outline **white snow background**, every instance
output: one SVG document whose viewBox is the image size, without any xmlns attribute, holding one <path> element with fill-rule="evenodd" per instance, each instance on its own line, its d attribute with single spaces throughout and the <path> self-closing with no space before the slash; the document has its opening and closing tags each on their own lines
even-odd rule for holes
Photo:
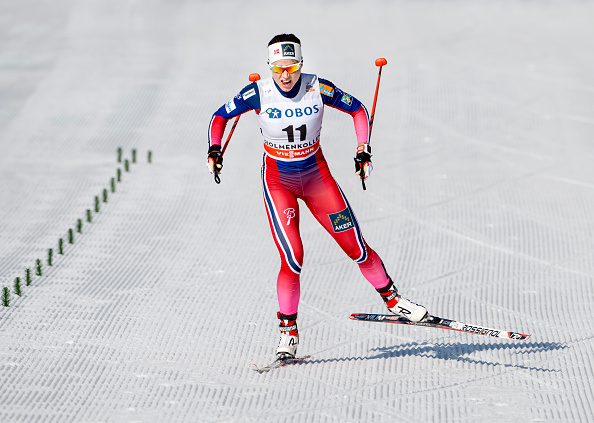
<svg viewBox="0 0 594 423">
<path fill-rule="evenodd" d="M 298 2 L 158 0 L 3 0 L 0 4 L 0 284 L 11 291 L 11 307 L 0 307 L 0 422 L 585 422 L 593 420 L 594 248 L 594 3 L 583 1 L 354 1 Z M 252 368 L 272 361 L 278 335 L 275 284 L 279 260 L 268 226 L 261 194 L 260 168 L 263 151 L 254 112 L 242 116 L 228 148 L 219 186 L 205 168 L 207 129 L 212 113 L 247 84 L 250 72 L 267 76 L 266 43 L 278 32 L 295 32 L 302 40 L 306 71 L 327 78 L 371 107 L 377 75 L 374 59 L 385 57 L 372 141 L 375 170 L 364 192 L 354 173 L 355 134 L 350 116 L 327 108 L 321 142 L 332 171 L 352 204 L 369 244 L 379 253 L 403 295 L 426 306 L 435 315 L 533 335 L 526 343 L 441 330 L 350 321 L 350 312 L 385 312 L 382 301 L 350 260 L 304 209 L 301 229 L 306 250 L 299 317 L 301 343 L 298 355 L 312 355 L 306 362 L 259 375 Z M 88 224 L 85 215 L 116 174 L 119 146 L 128 160 L 134 148 L 138 159 Z M 79 219 L 84 221 L 82 233 L 58 255 L 58 242 Z M 44 273 L 25 286 L 25 271 L 42 259 Z M 14 295 L 14 278 L 22 279 L 22 298 Z M 47 266 L 48 248 L 55 250 L 53 266 Z"/>
</svg>

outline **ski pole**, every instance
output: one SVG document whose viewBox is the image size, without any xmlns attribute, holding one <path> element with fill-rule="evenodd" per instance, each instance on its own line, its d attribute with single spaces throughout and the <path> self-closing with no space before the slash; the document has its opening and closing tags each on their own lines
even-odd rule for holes
<svg viewBox="0 0 594 423">
<path fill-rule="evenodd" d="M 241 115 L 238 115 L 235 119 L 221 152 L 221 156 L 224 155 L 238 122 Z M 249 75 L 249 81 L 254 82 L 260 79 L 260 75 L 257 73 L 253 73 Z M 220 184 L 220 179 L 218 170 L 215 165 L 214 172 L 214 179 L 217 184 Z"/>
<path fill-rule="evenodd" d="M 371 139 L 371 134 L 374 121 L 375 111 L 377 100 L 379 89 L 382 67 L 388 64 L 386 58 L 379 58 L 375 60 L 375 65 L 379 67 L 379 71 L 378 76 L 372 108 L 372 112 L 370 120 L 369 129 L 369 142 Z M 363 190 L 366 190 L 365 181 L 365 175 L 362 167 L 360 174 L 362 185 Z"/>
<path fill-rule="evenodd" d="M 369 132 L 370 132 L 369 136 L 371 137 L 372 127 L 373 127 L 375 111 L 377 100 L 379 89 L 381 75 L 382 69 L 383 66 L 387 65 L 387 60 L 384 58 L 379 58 L 375 60 L 375 65 L 379 67 L 379 71 L 378 76 L 375 92 L 373 104 L 372 108 L 372 112 L 370 120 L 370 127 Z"/>
</svg>

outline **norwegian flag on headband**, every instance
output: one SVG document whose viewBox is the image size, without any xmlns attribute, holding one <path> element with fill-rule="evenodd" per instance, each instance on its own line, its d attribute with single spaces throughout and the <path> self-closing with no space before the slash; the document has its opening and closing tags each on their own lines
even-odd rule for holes
<svg viewBox="0 0 594 423">
<path fill-rule="evenodd" d="M 274 52 L 274 54 L 279 54 L 280 50 L 279 49 L 275 49 Z"/>
</svg>

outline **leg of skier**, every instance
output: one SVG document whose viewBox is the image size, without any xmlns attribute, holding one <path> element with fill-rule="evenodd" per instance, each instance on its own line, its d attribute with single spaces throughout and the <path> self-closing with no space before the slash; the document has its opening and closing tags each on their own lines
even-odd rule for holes
<svg viewBox="0 0 594 423">
<path fill-rule="evenodd" d="M 400 296 L 390 277 L 388 276 L 382 261 L 377 253 L 366 244 L 357 220 L 346 198 L 331 175 L 320 149 L 317 154 L 319 176 L 307 178 L 309 183 L 306 187 L 307 196 L 305 201 L 312 213 L 320 223 L 336 241 L 347 255 L 358 264 L 363 275 L 376 289 L 381 296 L 389 310 L 395 314 L 405 317 L 412 321 L 422 321 L 428 314 L 426 308 L 416 304 Z"/>
<path fill-rule="evenodd" d="M 273 237 L 281 258 L 281 265 L 277 280 L 277 294 L 279 306 L 279 321 L 280 338 L 276 353 L 279 358 L 291 358 L 295 357 L 299 339 L 296 320 L 300 295 L 300 274 L 303 261 L 303 249 L 299 229 L 299 207 L 296 194 L 291 188 L 291 184 L 285 180 L 281 182 L 276 161 L 272 160 L 265 160 L 262 168 L 263 194 L 270 226 Z"/>
</svg>

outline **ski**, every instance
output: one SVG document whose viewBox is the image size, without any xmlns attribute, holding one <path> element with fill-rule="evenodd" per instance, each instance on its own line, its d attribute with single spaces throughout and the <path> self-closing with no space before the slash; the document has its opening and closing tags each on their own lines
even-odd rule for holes
<svg viewBox="0 0 594 423">
<path fill-rule="evenodd" d="M 282 367 L 286 365 L 299 363 L 308 358 L 312 356 L 308 355 L 306 356 L 291 358 L 278 358 L 274 361 L 268 365 L 263 367 L 259 367 L 254 364 L 254 368 L 253 370 L 261 374 L 269 371 L 275 369 Z"/>
<path fill-rule="evenodd" d="M 531 334 L 525 334 L 509 331 L 489 328 L 434 316 L 429 316 L 426 320 L 419 322 L 414 322 L 399 316 L 387 314 L 352 313 L 350 317 L 353 320 L 375 322 L 379 322 L 408 325 L 431 327 L 457 331 L 487 336 L 495 338 L 499 338 L 515 340 L 526 340 L 530 338 Z"/>
</svg>

